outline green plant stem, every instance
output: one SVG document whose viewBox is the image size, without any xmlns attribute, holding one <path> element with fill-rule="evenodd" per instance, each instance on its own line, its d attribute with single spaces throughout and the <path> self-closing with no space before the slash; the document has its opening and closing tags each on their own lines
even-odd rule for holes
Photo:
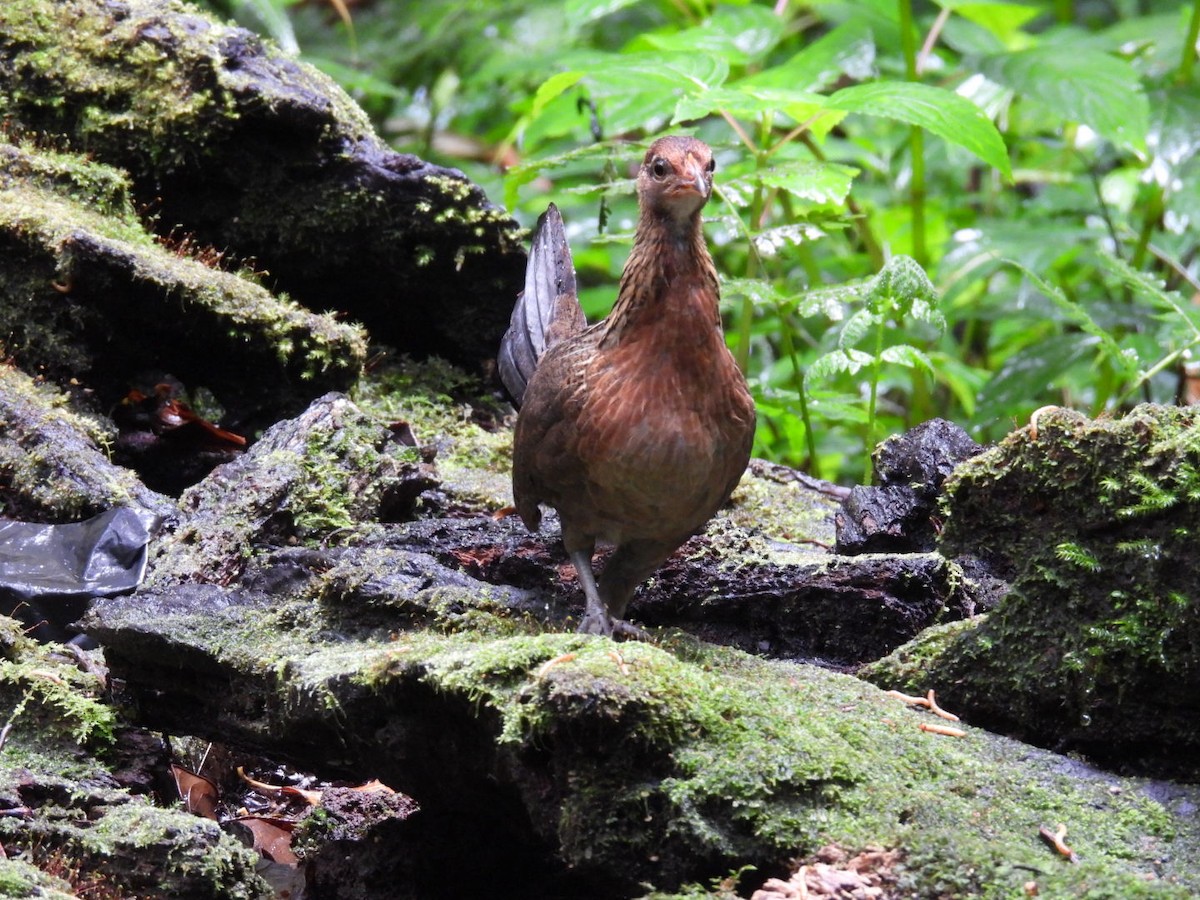
<svg viewBox="0 0 1200 900">
<path fill-rule="evenodd" d="M 781 340 L 784 351 L 788 356 L 793 366 L 793 385 L 798 397 L 801 418 L 805 429 L 805 439 L 809 460 L 809 474 L 816 478 L 822 477 L 815 439 L 815 434 L 806 399 L 804 372 L 800 364 L 792 336 L 792 329 L 786 326 L 790 324 L 787 316 L 781 306 L 776 309 L 780 322 L 786 324 L 781 330 Z"/>
<path fill-rule="evenodd" d="M 886 262 L 882 247 L 872 231 L 869 220 L 865 213 L 852 197 L 847 196 L 845 203 L 847 210 L 853 218 L 854 223 L 872 266 L 876 270 L 881 269 Z M 809 133 L 803 133 L 799 138 L 819 162 L 825 162 L 826 158 L 823 152 Z"/>
<path fill-rule="evenodd" d="M 1193 79 L 1193 71 L 1196 60 L 1196 46 L 1197 40 L 1200 35 L 1200 0 L 1193 0 L 1192 11 L 1186 36 L 1184 41 L 1180 64 L 1177 74 L 1177 81 L 1181 84 L 1190 84 Z"/>
<path fill-rule="evenodd" d="M 878 387 L 881 375 L 885 322 L 881 319 L 875 327 L 875 344 L 872 365 L 868 412 L 868 419 L 865 437 L 865 461 L 863 480 L 862 484 L 870 484 L 873 472 L 873 452 L 874 448 L 878 392 Z"/>
<path fill-rule="evenodd" d="M 1151 201 L 1147 203 L 1137 241 L 1129 261 L 1130 265 L 1136 269 L 1142 269 L 1146 262 L 1150 241 L 1161 219 L 1163 212 L 1163 199 L 1161 189 L 1153 189 Z"/>
<path fill-rule="evenodd" d="M 911 131 L 910 146 L 912 177 L 910 197 L 912 237 L 912 256 L 924 268 L 928 268 L 928 255 L 926 249 L 925 201 L 926 191 L 922 129 L 914 126 Z M 917 54 L 911 0 L 898 0 L 899 26 L 907 80 L 914 82 L 918 81 Z"/>
<path fill-rule="evenodd" d="M 912 226 L 912 248 L 913 258 L 924 268 L 928 268 L 928 258 L 926 236 L 926 220 L 925 216 L 926 184 L 923 145 L 923 130 L 915 126 L 911 129 L 910 144 L 912 171 L 911 200 Z"/>
</svg>

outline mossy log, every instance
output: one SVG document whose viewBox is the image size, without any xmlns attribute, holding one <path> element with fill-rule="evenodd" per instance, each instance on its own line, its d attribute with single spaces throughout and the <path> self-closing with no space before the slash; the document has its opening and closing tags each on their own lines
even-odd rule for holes
<svg viewBox="0 0 1200 900">
<path fill-rule="evenodd" d="M 524 258 L 517 226 L 460 173 L 388 150 L 357 106 L 324 74 L 290 58 L 243 29 L 226 25 L 177 0 L 13 0 L 0 4 L 0 99 L 9 133 L 26 134 L 43 146 L 67 146 L 128 174 L 133 203 L 160 234 L 219 251 L 258 268 L 264 285 L 316 311 L 335 310 L 366 325 L 375 340 L 422 355 L 438 354 L 473 368 L 492 356 L 523 278 Z"/>
</svg>

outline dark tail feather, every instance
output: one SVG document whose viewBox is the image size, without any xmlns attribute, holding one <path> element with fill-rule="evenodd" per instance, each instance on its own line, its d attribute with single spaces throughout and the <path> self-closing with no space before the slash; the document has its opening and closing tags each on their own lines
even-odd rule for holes
<svg viewBox="0 0 1200 900">
<path fill-rule="evenodd" d="M 587 323 L 578 302 L 574 268 L 561 216 L 555 205 L 551 204 L 538 220 L 533 237 L 528 261 L 524 291 L 518 298 L 498 352 L 498 367 L 501 380 L 518 408 L 539 360 L 549 346 L 583 329 Z"/>
</svg>

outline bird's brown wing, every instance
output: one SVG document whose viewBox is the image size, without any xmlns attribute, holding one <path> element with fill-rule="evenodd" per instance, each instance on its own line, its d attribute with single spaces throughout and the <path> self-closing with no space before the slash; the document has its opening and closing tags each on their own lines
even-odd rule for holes
<svg viewBox="0 0 1200 900">
<path fill-rule="evenodd" d="M 498 355 L 499 374 L 515 405 L 519 408 L 529 381 L 545 351 L 556 343 L 582 331 L 586 326 L 586 320 L 578 301 L 574 268 L 561 216 L 555 205 L 551 203 L 538 221 L 534 233 L 527 266 L 525 288 L 515 304 L 508 329 L 502 339 Z"/>
</svg>

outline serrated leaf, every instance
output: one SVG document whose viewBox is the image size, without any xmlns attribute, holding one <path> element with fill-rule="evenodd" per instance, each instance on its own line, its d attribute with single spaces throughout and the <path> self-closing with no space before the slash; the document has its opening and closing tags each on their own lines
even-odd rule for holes
<svg viewBox="0 0 1200 900">
<path fill-rule="evenodd" d="M 784 296 L 773 284 L 762 279 L 752 278 L 730 278 L 723 280 L 721 284 L 723 297 L 740 297 L 748 299 L 755 308 L 775 310 L 784 302 Z"/>
<path fill-rule="evenodd" d="M 764 186 L 783 190 L 802 200 L 815 204 L 826 205 L 841 205 L 849 193 L 854 179 L 859 170 L 850 166 L 833 163 L 800 160 L 776 165 L 752 175 Z"/>
<path fill-rule="evenodd" d="M 656 52 L 623 54 L 589 53 L 572 55 L 567 62 L 571 68 L 586 71 L 582 83 L 586 85 L 589 95 L 600 107 L 602 125 L 609 134 L 640 130 L 654 131 L 671 120 L 678 99 L 702 94 L 720 86 L 728 75 L 728 62 L 720 55 Z"/>
<path fill-rule="evenodd" d="M 851 348 L 839 348 L 817 358 L 808 368 L 806 372 L 806 384 L 816 381 L 825 380 L 842 373 L 853 375 L 872 364 L 875 359 L 870 354 Z"/>
<path fill-rule="evenodd" d="M 773 257 L 788 245 L 797 246 L 806 241 L 816 240 L 825 236 L 825 232 L 815 225 L 807 223 L 795 223 L 770 228 L 754 233 L 752 239 L 756 251 L 763 257 Z"/>
<path fill-rule="evenodd" d="M 984 57 L 980 62 L 981 71 L 991 80 L 1009 87 L 1031 100 L 1052 109 L 1066 121 L 1083 123 L 1115 143 L 1140 151 L 1145 149 L 1149 118 L 1149 105 L 1137 73 L 1130 64 L 1116 56 L 1089 47 L 1048 44 L 1035 48 Z"/>
<path fill-rule="evenodd" d="M 1123 260 L 1113 256 L 1110 252 L 1102 250 L 1099 255 L 1103 268 L 1118 279 L 1138 297 L 1172 317 L 1173 322 L 1188 327 L 1192 341 L 1200 341 L 1200 309 L 1189 303 L 1177 292 L 1165 290 L 1162 282 L 1147 273 L 1135 269 Z"/>
<path fill-rule="evenodd" d="M 1034 272 L 1018 263 L 1009 260 L 1009 262 L 1022 272 L 1068 319 L 1093 338 L 1102 350 L 1104 357 L 1112 362 L 1127 377 L 1133 377 L 1137 374 L 1138 360 L 1124 353 L 1109 331 L 1097 323 L 1083 306 L 1070 300 L 1059 288 L 1047 282 Z"/>
<path fill-rule="evenodd" d="M 875 59 L 875 44 L 869 29 L 859 22 L 851 22 L 839 26 L 800 51 L 786 61 L 736 82 L 733 86 L 741 90 L 780 89 L 791 91 L 818 91 L 828 87 L 844 76 L 860 81 L 872 77 Z"/>
<path fill-rule="evenodd" d="M 700 119 L 723 111 L 735 117 L 752 119 L 765 115 L 785 115 L 798 124 L 811 121 L 810 128 L 817 137 L 823 137 L 844 117 L 844 113 L 827 109 L 827 98 L 818 94 L 801 91 L 792 91 L 779 88 L 728 86 L 683 97 L 676 104 L 672 124 Z"/>
<path fill-rule="evenodd" d="M 878 315 L 886 316 L 898 313 L 903 316 L 909 315 L 915 304 L 920 303 L 927 307 L 935 306 L 937 301 L 936 290 L 922 267 L 909 256 L 897 255 L 888 260 L 873 282 L 867 299 L 868 307 Z"/>
<path fill-rule="evenodd" d="M 828 106 L 832 109 L 890 118 L 921 127 L 967 150 L 1011 180 L 1011 170 L 1006 147 L 997 129 L 980 108 L 966 99 L 950 91 L 914 82 L 881 81 L 856 85 L 837 92 L 828 98 Z"/>
<path fill-rule="evenodd" d="M 843 326 L 838 338 L 838 345 L 841 350 L 848 353 L 861 352 L 852 350 L 852 347 L 860 341 L 879 325 L 881 319 L 868 309 L 864 308 L 856 311 L 848 318 Z"/>
<path fill-rule="evenodd" d="M 899 344 L 884 348 L 880 358 L 884 362 L 912 369 L 923 369 L 928 372 L 934 372 L 933 364 L 925 353 L 912 345 L 904 344 Z"/>
<path fill-rule="evenodd" d="M 679 51 L 694 54 L 719 55 L 729 62 L 743 67 L 761 60 L 779 41 L 783 33 L 783 20 L 768 7 L 759 5 L 740 6 L 718 6 L 709 20 L 695 27 L 675 32 L 648 32 L 635 39 L 627 49 L 632 50 Z"/>
<path fill-rule="evenodd" d="M 822 315 L 834 322 L 840 322 L 846 318 L 848 308 L 859 305 L 869 292 L 869 282 L 861 281 L 825 287 L 814 288 L 805 292 L 797 303 L 797 314 L 803 317 Z"/>
<path fill-rule="evenodd" d="M 750 172 L 720 183 L 720 193 L 724 199 L 738 207 L 745 207 L 751 204 L 757 191 L 763 188 L 783 190 L 808 204 L 819 206 L 837 206 L 843 203 L 859 170 L 846 165 L 806 160 L 797 160 Z"/>
</svg>

